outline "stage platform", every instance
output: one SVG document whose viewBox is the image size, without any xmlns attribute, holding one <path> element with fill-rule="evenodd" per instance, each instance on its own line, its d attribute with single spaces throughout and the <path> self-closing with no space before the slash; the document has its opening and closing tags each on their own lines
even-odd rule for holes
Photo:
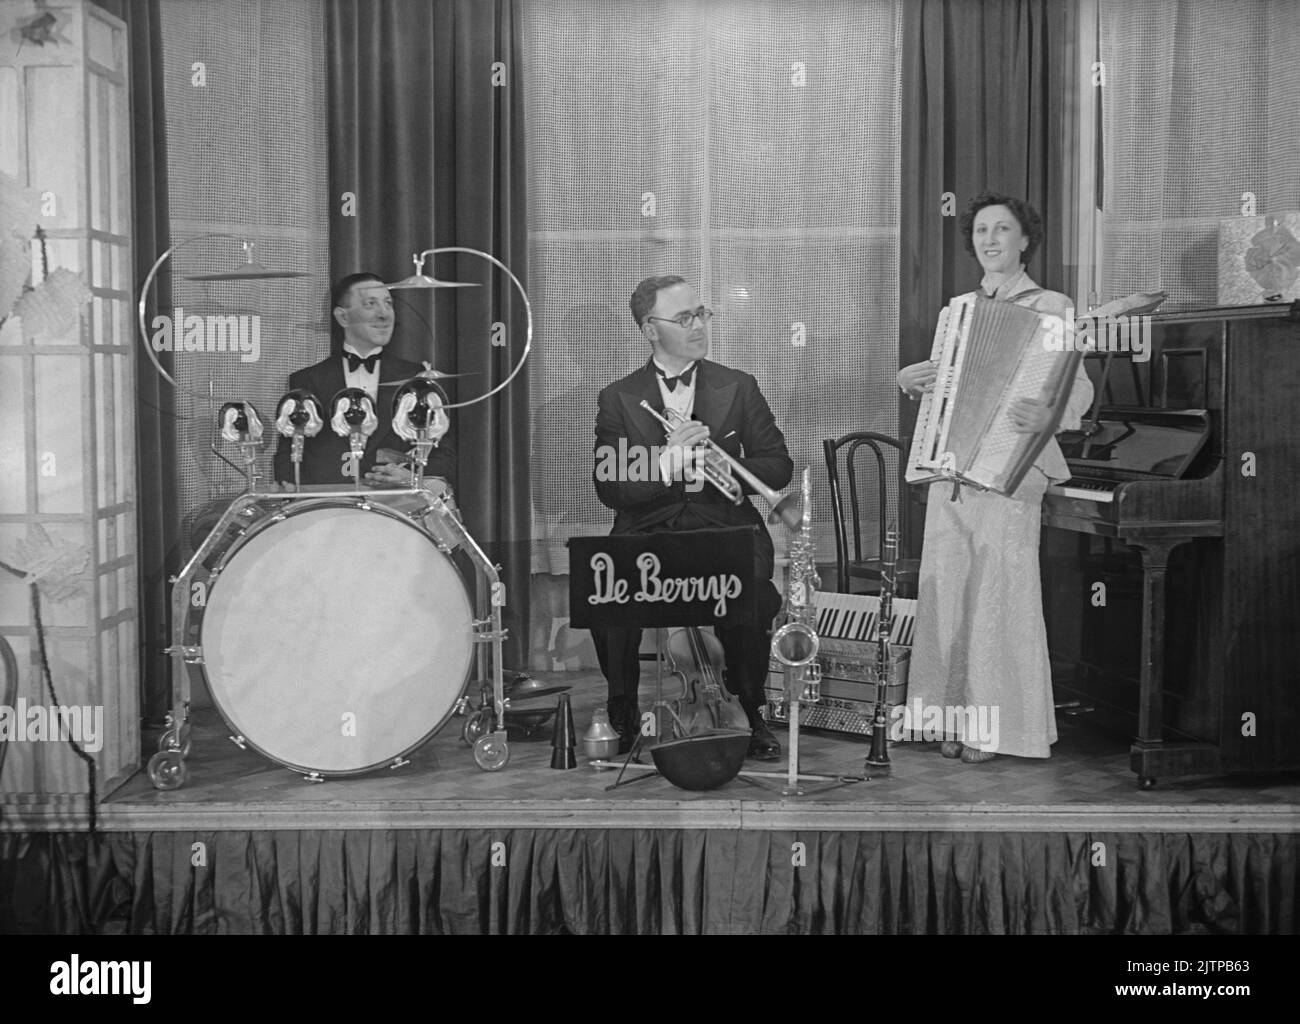
<svg viewBox="0 0 1300 1024">
<path fill-rule="evenodd" d="M 1154 790 L 1138 790 L 1124 739 L 1084 716 L 1058 715 L 1060 738 L 1049 760 L 1002 757 L 978 766 L 940 757 L 937 743 L 892 744 L 890 774 L 788 798 L 778 780 L 737 780 L 709 793 L 682 792 L 656 776 L 608 792 L 616 772 L 591 769 L 551 770 L 550 723 L 528 736 L 512 734 L 510 763 L 497 773 L 480 771 L 455 719 L 399 769 L 315 783 L 232 744 L 214 710 L 198 712 L 186 786 L 157 792 L 142 772 L 100 803 L 97 840 L 87 838 L 85 809 L 35 803 L 5 805 L 0 828 L 0 870 L 11 930 L 99 929 L 114 913 L 127 931 L 662 931 L 1293 932 L 1300 913 L 1296 866 L 1300 840 L 1300 775 L 1162 779 Z M 867 739 L 807 730 L 800 737 L 805 772 L 863 775 Z M 570 690 L 579 740 L 605 690 L 598 674 L 533 674 Z M 192 862 L 199 847 L 216 858 L 240 909 L 215 912 L 233 897 Z M 58 912 L 40 910 L 27 886 L 38 877 Z M 470 903 L 449 914 L 448 871 Z M 783 771 L 784 761 L 745 767 Z M 429 872 L 444 880 L 432 896 Z M 555 706 L 551 696 L 523 706 Z"/>
<path fill-rule="evenodd" d="M 402 768 L 316 783 L 233 745 L 215 710 L 201 709 L 196 715 L 188 783 L 177 791 L 157 792 L 142 771 L 100 805 L 99 827 L 105 831 L 279 828 L 638 828 L 1067 831 L 1300 831 L 1300 774 L 1161 779 L 1153 791 L 1138 791 L 1123 737 L 1094 723 L 1093 716 L 1058 714 L 1059 739 L 1049 760 L 1002 757 L 978 766 L 940 757 L 937 742 L 891 744 L 889 774 L 795 798 L 741 777 L 711 792 L 689 793 L 656 776 L 607 792 L 617 773 L 590 768 L 579 750 L 578 769 L 551 770 L 550 722 L 527 737 L 512 729 L 509 765 L 497 772 L 482 772 L 459 736 L 463 718 L 454 718 Z M 801 730 L 801 762 L 806 772 L 862 776 L 869 741 L 842 733 Z M 579 741 L 604 693 L 603 679 L 592 673 L 532 673 L 549 684 L 569 685 Z M 85 830 L 85 814 L 46 805 L 11 807 L 1 828 L 9 830 Z M 746 762 L 746 769 L 784 771 L 784 762 Z M 555 707 L 556 697 L 545 697 L 519 707 Z"/>
</svg>

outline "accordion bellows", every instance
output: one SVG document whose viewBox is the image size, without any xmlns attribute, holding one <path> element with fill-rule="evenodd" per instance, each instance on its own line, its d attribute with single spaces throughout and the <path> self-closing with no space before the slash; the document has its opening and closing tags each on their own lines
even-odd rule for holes
<svg viewBox="0 0 1300 1024">
<path fill-rule="evenodd" d="M 931 355 L 938 367 L 934 388 L 922 397 L 905 479 L 913 484 L 949 479 L 1005 495 L 1013 493 L 1059 425 L 1082 354 L 1061 343 L 1067 335 L 1063 318 L 974 293 L 955 297 L 940 314 Z M 1047 427 L 1040 434 L 1015 431 L 1007 417 L 1011 404 L 1019 398 L 1034 398 L 1046 404 L 1052 413 Z"/>
</svg>

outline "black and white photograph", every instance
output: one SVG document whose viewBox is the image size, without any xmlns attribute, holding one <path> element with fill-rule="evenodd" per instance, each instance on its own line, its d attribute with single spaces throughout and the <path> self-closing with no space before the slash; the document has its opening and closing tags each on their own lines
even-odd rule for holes
<svg viewBox="0 0 1300 1024">
<path fill-rule="evenodd" d="M 953 980 L 975 981 L 1001 962 L 970 960 L 968 936 L 1100 936 L 1026 984 L 1088 1006 L 1204 1001 L 1222 1013 L 1265 994 L 1270 940 L 1300 930 L 1300 10 L 1296 0 L 0 0 L 0 935 L 32 939 L 22 991 L 171 1007 L 200 954 L 175 936 L 269 936 L 295 958 L 306 936 L 927 936 L 924 952 L 857 945 L 873 976 L 898 957 L 954 960 Z M 206 949 L 220 986 L 280 976 L 238 939 Z M 323 953 L 418 967 L 425 954 L 366 941 Z M 583 958 L 548 944 L 540 976 L 579 984 Z M 467 978 L 497 952 L 462 952 Z M 1067 980 L 1079 951 L 1099 966 Z"/>
</svg>

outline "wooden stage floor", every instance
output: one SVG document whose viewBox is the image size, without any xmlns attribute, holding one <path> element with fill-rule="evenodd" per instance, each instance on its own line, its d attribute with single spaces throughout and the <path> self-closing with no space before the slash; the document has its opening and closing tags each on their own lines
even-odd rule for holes
<svg viewBox="0 0 1300 1024">
<path fill-rule="evenodd" d="M 616 773 L 588 767 L 579 745 L 593 708 L 604 701 L 604 682 L 597 673 L 534 673 L 535 677 L 571 686 L 580 767 L 570 770 L 550 769 L 550 722 L 527 738 L 512 730 L 510 763 L 499 772 L 481 772 L 459 735 L 463 719 L 454 718 L 402 768 L 315 783 L 232 744 L 213 709 L 197 711 L 187 784 L 171 792 L 155 791 L 142 770 L 100 804 L 99 827 L 106 831 L 175 831 L 199 829 L 548 828 L 652 828 L 1092 832 L 1300 832 L 1300 775 L 1162 778 L 1154 790 L 1139 791 L 1129 766 L 1127 741 L 1086 716 L 1057 715 L 1060 738 L 1049 760 L 1002 757 L 978 766 L 940 757 L 936 742 L 891 745 L 889 775 L 796 797 L 782 797 L 778 780 L 769 787 L 739 778 L 717 790 L 700 794 L 679 790 L 658 776 L 607 792 Z M 807 772 L 862 775 L 867 739 L 811 730 L 801 732 L 802 763 Z M 4 831 L 56 831 L 84 829 L 84 814 L 33 802 L 8 809 Z M 747 762 L 746 768 L 784 772 L 784 762 Z M 520 707 L 555 706 L 553 696 Z M 776 730 L 785 750 L 785 730 Z"/>
</svg>

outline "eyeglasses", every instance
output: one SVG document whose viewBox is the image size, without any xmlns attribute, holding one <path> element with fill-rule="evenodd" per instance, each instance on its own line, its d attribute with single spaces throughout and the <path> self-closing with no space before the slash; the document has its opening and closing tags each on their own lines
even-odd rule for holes
<svg viewBox="0 0 1300 1024">
<path fill-rule="evenodd" d="M 683 329 L 689 329 L 697 317 L 703 325 L 707 325 L 713 315 L 713 311 L 702 306 L 693 311 L 684 312 L 672 318 L 665 318 L 649 316 L 645 319 L 673 323 Z"/>
</svg>

